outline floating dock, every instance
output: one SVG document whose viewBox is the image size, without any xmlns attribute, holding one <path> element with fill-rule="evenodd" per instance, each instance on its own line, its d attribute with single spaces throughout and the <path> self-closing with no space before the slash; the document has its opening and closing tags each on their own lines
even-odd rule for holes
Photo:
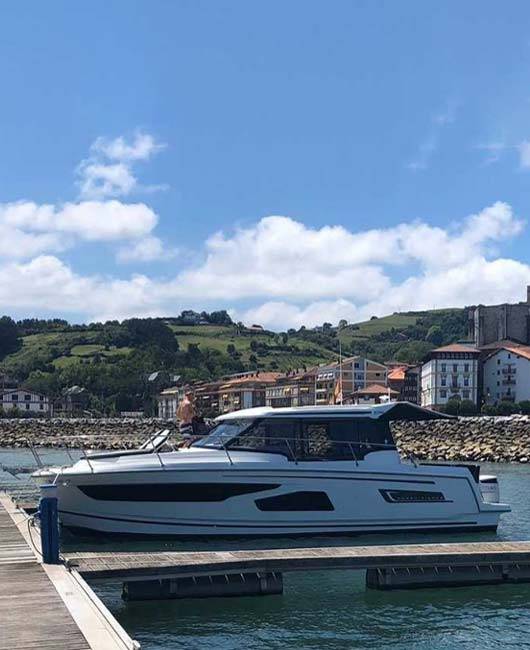
<svg viewBox="0 0 530 650">
<path fill-rule="evenodd" d="M 33 529 L 29 526 L 28 515 L 17 507 L 9 497 L 0 494 L 0 650 L 30 650 L 37 649 L 70 650 L 139 650 L 139 644 L 131 639 L 79 574 L 75 571 L 69 571 L 63 564 L 45 565 L 40 562 L 40 543 L 38 529 Z"/>
<path fill-rule="evenodd" d="M 465 543 L 299 548 L 198 552 L 153 552 L 71 553 L 66 556 L 67 566 L 74 567 L 88 582 L 121 582 L 125 584 L 124 597 L 130 599 L 170 598 L 281 593 L 284 573 L 330 570 L 367 570 L 366 583 L 369 588 L 385 589 L 524 582 L 530 582 L 530 542 L 489 542 L 485 543 Z"/>
</svg>

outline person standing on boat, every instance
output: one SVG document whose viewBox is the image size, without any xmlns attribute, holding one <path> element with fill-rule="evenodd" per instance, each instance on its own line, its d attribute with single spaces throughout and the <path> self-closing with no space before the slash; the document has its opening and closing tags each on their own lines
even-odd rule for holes
<svg viewBox="0 0 530 650">
<path fill-rule="evenodd" d="M 193 394 L 190 390 L 185 393 L 183 400 L 180 403 L 177 410 L 177 417 L 179 421 L 179 431 L 183 438 L 190 438 L 193 434 L 193 420 L 196 415 L 196 410 L 193 401 Z"/>
</svg>

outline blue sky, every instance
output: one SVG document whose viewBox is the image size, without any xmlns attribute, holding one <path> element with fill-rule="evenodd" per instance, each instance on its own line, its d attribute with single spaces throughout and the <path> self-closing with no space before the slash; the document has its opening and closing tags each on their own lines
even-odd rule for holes
<svg viewBox="0 0 530 650">
<path fill-rule="evenodd" d="M 146 315 L 172 315 L 184 308 L 229 308 L 236 318 L 280 328 L 344 319 L 355 320 L 399 310 L 523 299 L 530 278 L 528 220 L 530 202 L 530 6 L 525 2 L 426 2 L 198 1 L 3 3 L 0 12 L 0 278 L 0 311 L 17 317 L 58 315 L 76 321 Z"/>
</svg>

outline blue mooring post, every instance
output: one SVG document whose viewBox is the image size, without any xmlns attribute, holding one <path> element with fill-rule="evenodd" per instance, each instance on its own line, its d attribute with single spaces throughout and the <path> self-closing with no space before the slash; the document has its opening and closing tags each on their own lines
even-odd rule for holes
<svg viewBox="0 0 530 650">
<path fill-rule="evenodd" d="M 42 556 L 44 564 L 59 564 L 59 538 L 57 486 L 52 484 L 45 484 L 41 486 L 41 496 L 39 504 Z"/>
</svg>

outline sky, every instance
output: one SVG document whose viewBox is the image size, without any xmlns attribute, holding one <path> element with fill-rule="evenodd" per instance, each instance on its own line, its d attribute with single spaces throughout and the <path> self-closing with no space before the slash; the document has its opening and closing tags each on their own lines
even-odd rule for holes
<svg viewBox="0 0 530 650">
<path fill-rule="evenodd" d="M 76 323 L 144 316 L 174 316 L 184 309 L 227 309 L 234 319 L 278 330 L 344 320 L 353 322 L 398 311 L 524 300 L 530 276 L 530 10 L 529 2 L 389 0 L 267 0 L 92 0 L 89 4 L 52 0 L 0 4 L 0 312 L 16 317 L 62 317 Z"/>
</svg>

